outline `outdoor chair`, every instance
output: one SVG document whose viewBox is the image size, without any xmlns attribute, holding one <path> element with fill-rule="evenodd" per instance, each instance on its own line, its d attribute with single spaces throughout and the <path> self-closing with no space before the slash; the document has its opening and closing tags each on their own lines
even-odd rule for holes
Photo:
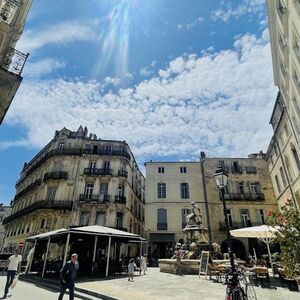
<svg viewBox="0 0 300 300">
<path fill-rule="evenodd" d="M 264 284 L 266 281 L 269 285 L 270 281 L 269 276 L 268 269 L 264 267 L 255 267 L 249 270 L 254 273 L 254 277 L 257 284 L 258 283 L 260 282 L 261 286 L 264 286 Z"/>
<path fill-rule="evenodd" d="M 208 271 L 209 279 L 211 280 L 213 275 L 214 276 L 215 276 L 217 281 L 219 281 L 220 272 L 217 266 L 210 264 L 208 264 Z"/>
</svg>

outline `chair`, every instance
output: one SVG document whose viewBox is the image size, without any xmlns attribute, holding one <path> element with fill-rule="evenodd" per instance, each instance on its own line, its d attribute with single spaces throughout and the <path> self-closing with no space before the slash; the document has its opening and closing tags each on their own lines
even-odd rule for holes
<svg viewBox="0 0 300 300">
<path fill-rule="evenodd" d="M 210 264 L 208 264 L 208 271 L 209 279 L 211 280 L 213 275 L 214 276 L 215 276 L 217 281 L 219 281 L 220 273 L 220 271 L 219 271 L 217 266 Z"/>
<path fill-rule="evenodd" d="M 261 283 L 261 286 L 265 285 L 264 284 L 264 282 L 270 283 L 269 275 L 268 270 L 267 268 L 263 267 L 255 267 L 249 270 L 253 272 L 254 272 L 254 277 L 256 281 Z"/>
</svg>

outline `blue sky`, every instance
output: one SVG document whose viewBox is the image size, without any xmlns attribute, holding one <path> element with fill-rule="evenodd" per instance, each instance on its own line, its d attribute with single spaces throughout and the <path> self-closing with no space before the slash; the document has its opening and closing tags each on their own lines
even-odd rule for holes
<svg viewBox="0 0 300 300">
<path fill-rule="evenodd" d="M 23 82 L 0 129 L 0 202 L 8 203 L 14 196 L 14 186 L 24 162 L 30 160 L 53 136 L 55 130 L 64 127 L 75 130 L 82 124 L 101 138 L 126 140 L 131 147 L 141 168 L 146 160 L 197 160 L 200 151 L 205 151 L 208 156 L 241 157 L 260 150 L 266 150 L 271 134 L 269 120 L 276 93 L 273 81 L 271 57 L 267 26 L 265 0 L 218 1 L 214 0 L 64 0 L 54 2 L 49 0 L 39 1 L 35 0 L 28 16 L 24 32 L 16 48 L 31 55 L 24 69 Z"/>
</svg>

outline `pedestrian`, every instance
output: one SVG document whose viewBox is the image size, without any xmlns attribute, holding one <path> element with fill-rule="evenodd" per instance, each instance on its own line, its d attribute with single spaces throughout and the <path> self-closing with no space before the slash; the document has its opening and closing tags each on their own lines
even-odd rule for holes
<svg viewBox="0 0 300 300">
<path fill-rule="evenodd" d="M 21 269 L 21 265 L 22 257 L 19 253 L 18 249 L 16 249 L 14 255 L 10 256 L 6 262 L 5 266 L 3 270 L 5 270 L 7 267 L 7 278 L 3 299 L 7 298 L 7 295 L 10 287 L 17 273 L 20 273 Z"/>
<path fill-rule="evenodd" d="M 74 299 L 74 290 L 75 280 L 77 273 L 78 268 L 79 270 L 78 255 L 75 253 L 71 255 L 71 260 L 66 262 L 60 272 L 61 287 L 60 294 L 58 300 L 62 300 L 66 289 L 69 289 L 69 299 L 72 300 Z"/>
<path fill-rule="evenodd" d="M 143 275 L 146 275 L 147 267 L 147 254 L 144 254 L 141 258 L 141 270 L 143 270 Z"/>
<path fill-rule="evenodd" d="M 129 282 L 131 278 L 132 280 L 133 282 L 133 275 L 135 268 L 137 268 L 136 264 L 135 263 L 133 258 L 132 257 L 129 261 L 128 268 L 128 280 Z"/>
</svg>

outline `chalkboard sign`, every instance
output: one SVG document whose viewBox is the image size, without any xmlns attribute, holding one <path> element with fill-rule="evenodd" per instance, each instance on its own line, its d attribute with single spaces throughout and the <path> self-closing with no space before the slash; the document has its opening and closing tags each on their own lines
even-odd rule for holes
<svg viewBox="0 0 300 300">
<path fill-rule="evenodd" d="M 199 274 L 199 278 L 201 274 L 206 276 L 204 277 L 206 278 L 207 273 L 208 269 L 208 265 L 210 256 L 210 251 L 203 251 L 202 250 L 200 259 Z"/>
</svg>

